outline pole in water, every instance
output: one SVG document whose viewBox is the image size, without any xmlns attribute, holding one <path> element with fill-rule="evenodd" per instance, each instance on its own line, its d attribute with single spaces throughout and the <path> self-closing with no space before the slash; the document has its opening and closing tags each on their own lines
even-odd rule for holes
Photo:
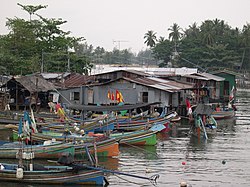
<svg viewBox="0 0 250 187">
<path fill-rule="evenodd" d="M 95 166 L 97 167 L 98 166 L 98 162 L 97 151 L 96 141 L 94 139 L 94 146 L 95 160 Z"/>
</svg>

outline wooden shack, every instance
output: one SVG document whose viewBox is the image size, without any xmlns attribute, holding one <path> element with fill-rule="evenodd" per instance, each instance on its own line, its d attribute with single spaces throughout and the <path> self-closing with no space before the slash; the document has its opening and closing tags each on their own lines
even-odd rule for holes
<svg viewBox="0 0 250 187">
<path fill-rule="evenodd" d="M 51 90 L 55 90 L 55 88 L 53 84 L 45 80 L 45 79 L 38 75 L 28 75 L 30 76 L 25 76 L 15 77 L 11 78 L 5 85 L 2 85 L 7 88 L 7 92 L 9 93 L 10 97 L 10 109 L 15 109 L 17 110 L 24 109 L 33 102 L 37 107 L 37 103 L 41 105 L 41 107 L 46 107 L 48 102 L 49 92 Z"/>
</svg>

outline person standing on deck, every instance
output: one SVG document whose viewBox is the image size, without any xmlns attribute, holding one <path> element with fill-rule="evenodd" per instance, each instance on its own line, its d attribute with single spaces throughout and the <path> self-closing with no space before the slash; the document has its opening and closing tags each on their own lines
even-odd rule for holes
<svg viewBox="0 0 250 187">
<path fill-rule="evenodd" d="M 189 120 L 193 119 L 192 118 L 192 111 L 191 104 L 188 97 L 187 99 L 186 97 L 186 103 L 187 115 L 189 116 Z"/>
</svg>

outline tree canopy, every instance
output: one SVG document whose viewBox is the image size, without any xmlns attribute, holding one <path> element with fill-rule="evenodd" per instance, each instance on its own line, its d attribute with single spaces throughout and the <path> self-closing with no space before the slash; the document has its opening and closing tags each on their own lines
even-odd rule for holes
<svg viewBox="0 0 250 187">
<path fill-rule="evenodd" d="M 174 66 L 175 67 L 197 67 L 204 71 L 208 71 L 223 68 L 237 71 L 250 70 L 250 24 L 248 23 L 241 29 L 237 28 L 233 28 L 223 20 L 216 19 L 203 21 L 200 25 L 193 23 L 183 30 L 176 22 L 166 30 L 170 33 L 165 36 L 161 36 L 157 37 L 157 33 L 152 30 L 147 31 L 143 36 L 144 42 L 149 48 L 136 54 L 127 49 L 122 50 L 114 48 L 113 51 L 106 51 L 103 47 L 99 47 L 94 48 L 92 44 L 88 45 L 86 40 L 82 37 L 72 37 L 70 31 L 64 31 L 61 27 L 67 22 L 61 18 L 46 18 L 36 12 L 42 9 L 46 9 L 47 5 L 25 5 L 17 4 L 30 15 L 28 20 L 16 17 L 12 18 L 7 18 L 6 25 L 9 31 L 7 35 L 0 35 L 0 74 L 23 75 L 38 72 L 74 72 L 88 74 L 95 63 L 110 64 L 138 64 L 136 65 L 153 64 L 162 67 Z"/>
<path fill-rule="evenodd" d="M 199 67 L 204 71 L 212 71 L 218 69 L 228 69 L 236 71 L 245 70 L 250 70 L 250 26 L 247 22 L 243 27 L 241 31 L 239 28 L 232 28 L 222 20 L 216 19 L 214 20 L 205 20 L 199 27 L 196 22 L 192 24 L 186 29 L 182 29 L 175 23 L 168 29 L 170 32 L 168 38 L 163 40 L 164 37 L 160 36 L 161 40 L 159 40 L 151 49 L 153 52 L 154 57 L 165 62 L 163 65 L 167 66 L 167 61 L 177 67 Z"/>
<path fill-rule="evenodd" d="M 64 72 L 69 70 L 69 62 L 71 65 L 71 70 L 80 73 L 86 72 L 90 63 L 89 59 L 84 56 L 79 56 L 74 52 L 69 52 L 69 49 L 73 49 L 76 43 L 78 43 L 84 40 L 82 37 L 77 38 L 70 36 L 70 31 L 62 31 L 61 26 L 67 22 L 59 18 L 60 19 L 52 18 L 45 18 L 35 12 L 39 10 L 48 7 L 40 5 L 36 6 L 30 5 L 24 5 L 18 4 L 24 10 L 30 14 L 30 20 L 25 20 L 21 18 L 7 18 L 6 26 L 8 27 L 9 33 L 0 37 L 0 66 L 5 68 L 7 70 L 5 73 L 13 75 L 22 74 L 27 74 L 41 71 L 54 72 Z M 31 20 L 31 15 L 37 16 Z"/>
</svg>

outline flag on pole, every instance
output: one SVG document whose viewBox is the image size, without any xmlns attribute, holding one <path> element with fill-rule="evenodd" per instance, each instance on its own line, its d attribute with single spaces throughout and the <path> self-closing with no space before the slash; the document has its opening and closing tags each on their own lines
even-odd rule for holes
<svg viewBox="0 0 250 187">
<path fill-rule="evenodd" d="M 230 92 L 229 99 L 230 102 L 234 100 L 234 93 L 235 91 L 234 86 L 233 86 Z"/>
<path fill-rule="evenodd" d="M 114 92 L 112 92 L 111 96 L 111 100 L 115 100 Z"/>
<path fill-rule="evenodd" d="M 31 120 L 27 111 L 25 111 L 24 113 L 23 122 L 24 120 L 23 125 L 23 130 L 24 134 L 26 137 L 26 142 L 27 144 L 29 140 L 30 142 L 31 131 L 30 133 Z"/>
<path fill-rule="evenodd" d="M 31 125 L 32 131 L 33 133 L 37 133 L 38 132 L 36 127 L 36 123 L 33 111 L 32 107 L 30 110 L 31 110 Z"/>
<path fill-rule="evenodd" d="M 192 111 L 191 104 L 188 98 L 186 98 L 186 104 L 187 110 L 187 114 L 190 115 L 192 114 Z"/>
<path fill-rule="evenodd" d="M 117 90 L 116 91 L 116 99 L 118 103 L 124 102 L 123 96 L 121 92 Z"/>
<path fill-rule="evenodd" d="M 119 92 L 119 100 L 120 104 L 122 102 L 124 102 L 123 96 L 121 92 Z"/>
<path fill-rule="evenodd" d="M 112 99 L 111 98 L 110 90 L 108 90 L 108 94 L 107 95 L 108 99 Z"/>
<path fill-rule="evenodd" d="M 120 93 L 117 89 L 116 91 L 116 101 L 119 102 L 120 100 Z"/>
</svg>

